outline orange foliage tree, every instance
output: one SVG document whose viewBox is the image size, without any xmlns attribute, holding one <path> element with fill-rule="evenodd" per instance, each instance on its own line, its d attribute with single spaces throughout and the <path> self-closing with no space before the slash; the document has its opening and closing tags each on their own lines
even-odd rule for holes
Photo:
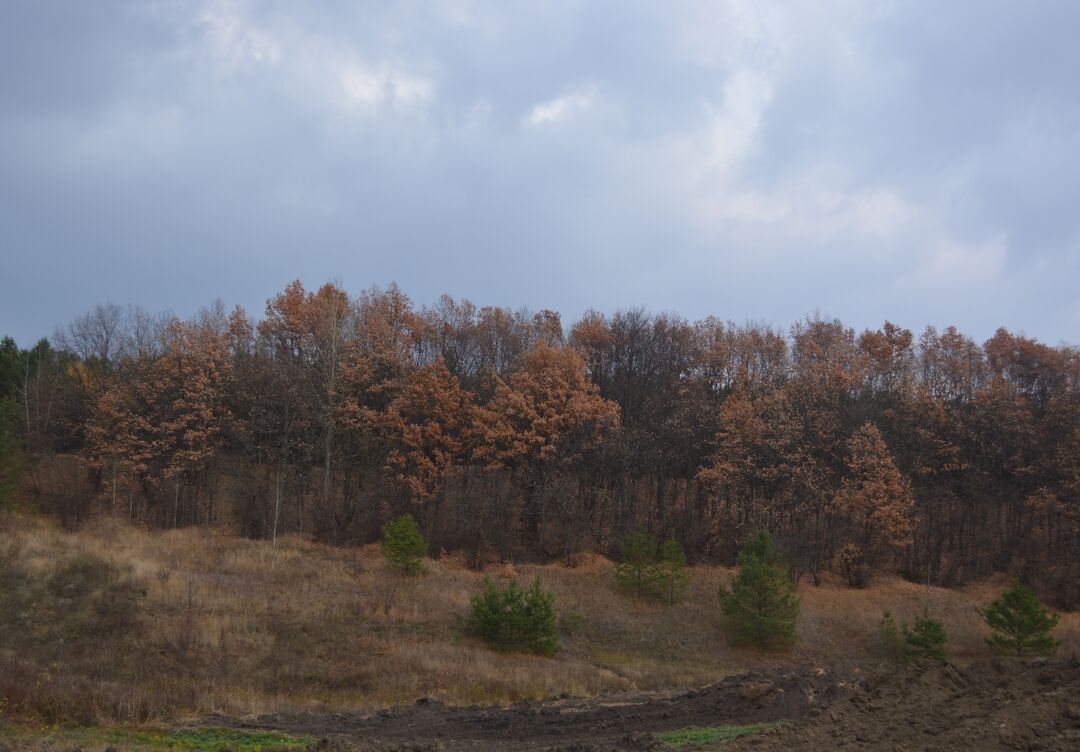
<svg viewBox="0 0 1080 752">
<path fill-rule="evenodd" d="M 840 554 L 850 585 L 863 586 L 871 571 L 878 562 L 883 548 L 901 549 L 910 542 L 914 501 L 909 481 L 901 474 L 879 431 L 873 424 L 867 423 L 856 431 L 848 443 L 847 473 L 833 501 L 833 508 L 840 516 L 849 537 Z"/>
<path fill-rule="evenodd" d="M 419 369 L 412 374 L 404 387 L 390 404 L 382 418 L 382 425 L 390 448 L 385 461 L 384 470 L 415 502 L 427 502 L 438 498 L 447 479 L 460 476 L 470 459 L 476 431 L 476 408 L 469 393 L 462 388 L 440 357 L 434 364 Z"/>
<path fill-rule="evenodd" d="M 563 471 L 581 466 L 588 454 L 598 449 L 619 423 L 617 404 L 600 397 L 598 388 L 587 379 L 584 362 L 572 349 L 552 347 L 541 342 L 526 354 L 522 368 L 511 375 L 508 382 L 498 382 L 493 400 L 480 412 L 481 427 L 476 456 L 491 468 L 504 468 L 518 473 L 522 486 L 522 518 L 524 543 L 534 548 L 542 546 L 541 531 L 547 519 L 547 501 L 551 497 L 555 478 Z"/>
</svg>

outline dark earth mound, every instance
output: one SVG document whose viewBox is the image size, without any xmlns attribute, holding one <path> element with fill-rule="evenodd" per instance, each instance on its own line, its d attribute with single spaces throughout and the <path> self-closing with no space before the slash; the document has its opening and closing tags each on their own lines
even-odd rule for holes
<svg viewBox="0 0 1080 752">
<path fill-rule="evenodd" d="M 521 702 L 506 706 L 484 707 L 451 707 L 430 699 L 419 699 L 414 705 L 389 709 L 371 715 L 349 714 L 271 714 L 242 722 L 214 717 L 208 723 L 279 730 L 328 738 L 328 748 L 358 749 L 531 750 L 647 749 L 657 747 L 649 732 L 724 724 L 745 724 L 803 717 L 807 711 L 835 699 L 852 686 L 820 668 L 792 668 L 784 670 L 759 671 L 728 678 L 705 688 L 675 693 L 646 693 L 608 696 L 594 699 L 563 699 Z"/>
<path fill-rule="evenodd" d="M 1000 750 L 1037 750 L 1069 752 L 1080 751 L 1080 660 L 1064 662 L 1001 660 L 976 664 L 963 670 L 950 665 L 924 664 L 906 668 L 895 674 L 870 679 L 826 708 L 812 709 L 803 721 L 782 726 L 758 737 L 741 739 L 724 746 L 725 751 L 822 750 L 837 749 L 926 751 L 969 750 L 985 752 Z"/>
</svg>

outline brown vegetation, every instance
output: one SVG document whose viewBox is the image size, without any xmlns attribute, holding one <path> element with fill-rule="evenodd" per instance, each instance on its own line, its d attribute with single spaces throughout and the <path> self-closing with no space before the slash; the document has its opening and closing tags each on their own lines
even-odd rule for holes
<svg viewBox="0 0 1080 752">
<path fill-rule="evenodd" d="M 907 619 L 922 610 L 927 590 L 897 578 L 883 577 L 856 591 L 829 577 L 818 588 L 803 582 L 799 648 L 783 659 L 732 648 L 722 638 L 716 593 L 731 571 L 715 566 L 691 567 L 686 602 L 675 607 L 631 598 L 617 589 L 610 563 L 600 557 L 576 557 L 574 569 L 561 565 L 497 565 L 488 568 L 493 577 L 538 577 L 556 596 L 562 651 L 553 659 L 496 652 L 462 634 L 467 605 L 483 578 L 454 556 L 428 562 L 429 575 L 410 579 L 391 573 L 375 546 L 346 550 L 308 542 L 291 535 L 272 543 L 246 540 L 202 528 L 150 533 L 105 519 L 75 534 L 34 519 L 8 516 L 0 533 L 0 705 L 5 713 L 51 720 L 128 721 L 211 712 L 239 714 L 302 709 L 369 709 L 430 697 L 461 704 L 702 684 L 754 665 L 880 660 L 876 626 L 884 607 Z M 994 581 L 955 590 L 931 588 L 929 605 L 950 631 L 949 656 L 962 662 L 987 654 L 985 627 L 976 611 L 1007 583 Z M 1066 614 L 1056 631 L 1065 655 L 1080 649 L 1080 614 Z"/>
<path fill-rule="evenodd" d="M 408 510 L 436 550 L 463 551 L 469 563 L 566 560 L 583 550 L 614 554 L 628 533 L 642 524 L 660 539 L 676 537 L 691 561 L 732 565 L 739 548 L 756 529 L 768 529 L 796 578 L 841 574 L 858 587 L 883 573 L 950 586 L 1001 573 L 1019 575 L 1056 607 L 1073 608 L 1080 600 L 1080 362 L 1076 347 L 1050 346 L 1002 329 L 981 345 L 952 328 L 914 333 L 890 323 L 861 333 L 820 316 L 798 322 L 788 331 L 630 310 L 609 317 L 592 311 L 565 331 L 558 314 L 477 307 L 445 297 L 435 306 L 418 308 L 396 287 L 353 295 L 329 283 L 312 292 L 296 281 L 268 301 L 261 321 L 216 305 L 186 322 L 103 305 L 27 352 L 5 339 L 0 347 L 0 395 L 5 423 L 0 461 L 0 505 L 11 474 L 24 467 L 18 503 L 50 513 L 71 529 L 101 513 L 160 528 L 221 527 L 255 539 L 296 533 L 327 544 L 362 545 L 375 541 L 382 524 Z"/>
</svg>

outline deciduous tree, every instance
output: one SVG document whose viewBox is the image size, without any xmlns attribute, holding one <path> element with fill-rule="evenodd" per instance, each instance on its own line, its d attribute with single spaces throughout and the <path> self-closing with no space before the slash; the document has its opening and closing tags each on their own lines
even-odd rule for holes
<svg viewBox="0 0 1080 752">
<path fill-rule="evenodd" d="M 877 428 L 867 422 L 849 440 L 846 477 L 834 499 L 834 507 L 849 530 L 847 574 L 850 585 L 862 586 L 879 559 L 883 547 L 901 548 L 910 542 L 914 501 L 909 482 L 901 474 Z"/>
</svg>

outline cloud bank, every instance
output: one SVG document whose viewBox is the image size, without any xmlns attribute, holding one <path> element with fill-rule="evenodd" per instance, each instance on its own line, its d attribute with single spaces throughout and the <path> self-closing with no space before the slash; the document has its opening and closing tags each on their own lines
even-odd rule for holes
<svg viewBox="0 0 1080 752">
<path fill-rule="evenodd" d="M 395 280 L 421 304 L 445 292 L 486 304 L 558 308 L 572 318 L 590 306 L 608 310 L 635 305 L 784 324 L 817 309 L 856 326 L 954 324 L 980 338 L 1002 325 L 1051 341 L 1080 341 L 1075 279 L 1080 279 L 1080 98 L 1073 80 L 1080 56 L 1071 34 L 1080 21 L 1076 3 L 823 2 L 519 3 L 419 0 L 390 3 L 160 2 L 8 3 L 0 7 L 0 246 L 8 285 L 0 301 L 0 328 L 26 344 L 105 299 L 186 313 L 217 297 L 260 311 L 264 300 L 295 277 L 314 285 L 333 277 L 354 290 Z"/>
</svg>

